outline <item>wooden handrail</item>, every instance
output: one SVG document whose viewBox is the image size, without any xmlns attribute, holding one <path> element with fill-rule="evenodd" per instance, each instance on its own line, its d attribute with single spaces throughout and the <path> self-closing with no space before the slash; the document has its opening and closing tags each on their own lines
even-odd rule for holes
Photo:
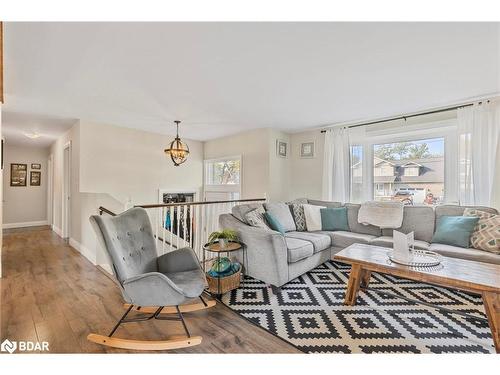
<svg viewBox="0 0 500 375">
<path fill-rule="evenodd" d="M 150 208 L 171 207 L 178 206 L 185 206 L 202 205 L 213 204 L 230 203 L 247 202 L 251 202 L 266 201 L 266 198 L 256 198 L 252 199 L 229 200 L 223 201 L 210 201 L 188 202 L 183 202 L 164 204 L 157 204 L 137 205 L 133 207 L 139 207 L 147 209 Z"/>
</svg>

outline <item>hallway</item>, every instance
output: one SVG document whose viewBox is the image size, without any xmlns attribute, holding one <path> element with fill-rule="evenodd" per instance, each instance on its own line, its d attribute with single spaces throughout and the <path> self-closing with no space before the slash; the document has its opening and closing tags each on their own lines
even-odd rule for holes
<svg viewBox="0 0 500 375">
<path fill-rule="evenodd" d="M 2 258 L 3 276 L 0 280 L 1 292 L 0 338 L 21 341 L 49 341 L 50 353 L 74 353 L 131 352 L 97 345 L 87 341 L 86 337 L 90 332 L 106 334 L 123 313 L 121 293 L 111 278 L 94 266 L 47 227 L 34 227 L 4 231 Z M 296 349 L 279 339 L 246 321 L 223 305 L 218 304 L 210 310 L 184 314 L 191 333 L 203 336 L 202 345 L 171 352 L 194 353 L 297 353 Z M 130 323 L 121 327 L 117 332 L 117 337 L 129 337 L 155 340 L 182 333 L 182 328 L 178 322 L 152 322 Z"/>
</svg>

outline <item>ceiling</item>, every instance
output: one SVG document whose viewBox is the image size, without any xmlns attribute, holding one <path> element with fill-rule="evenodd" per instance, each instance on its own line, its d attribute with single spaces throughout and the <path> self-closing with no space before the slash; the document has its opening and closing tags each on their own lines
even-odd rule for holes
<svg viewBox="0 0 500 375">
<path fill-rule="evenodd" d="M 170 134 L 174 133 L 173 119 L 182 120 L 181 136 L 193 139 L 206 140 L 255 128 L 272 127 L 292 132 L 333 123 L 377 118 L 439 106 L 500 91 L 500 28 L 498 23 L 5 23 L 5 54 L 6 124 L 37 118 L 79 119 Z"/>
<path fill-rule="evenodd" d="M 2 116 L 2 136 L 5 140 L 7 144 L 23 146 L 47 148 L 60 136 L 69 130 L 69 128 L 75 124 L 76 120 L 36 114 L 9 112 L 11 111 L 3 111 Z M 30 138 L 26 135 L 32 135 L 34 134 L 39 136 L 36 138 Z"/>
</svg>

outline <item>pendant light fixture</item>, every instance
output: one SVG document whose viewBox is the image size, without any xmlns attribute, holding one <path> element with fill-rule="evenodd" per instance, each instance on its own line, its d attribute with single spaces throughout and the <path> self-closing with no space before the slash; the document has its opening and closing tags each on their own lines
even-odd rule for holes
<svg viewBox="0 0 500 375">
<path fill-rule="evenodd" d="M 165 149 L 164 152 L 171 157 L 174 164 L 174 166 L 178 166 L 186 161 L 189 154 L 189 148 L 187 144 L 182 141 L 179 137 L 179 132 L 178 132 L 180 121 L 176 120 L 175 122 L 177 129 L 177 133 L 175 139 L 170 143 L 169 148 Z"/>
</svg>

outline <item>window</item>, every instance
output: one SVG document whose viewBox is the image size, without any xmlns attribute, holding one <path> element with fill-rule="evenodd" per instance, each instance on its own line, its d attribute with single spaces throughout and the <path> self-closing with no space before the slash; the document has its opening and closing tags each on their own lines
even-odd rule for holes
<svg viewBox="0 0 500 375">
<path fill-rule="evenodd" d="M 205 160 L 205 200 L 211 201 L 230 200 L 235 200 L 240 198 L 241 168 L 241 156 L 235 156 L 233 157 L 229 157 L 217 159 Z"/>
<path fill-rule="evenodd" d="M 411 166 L 408 166 L 404 167 L 404 176 L 419 176 L 419 172 L 420 168 L 418 167 Z"/>
<path fill-rule="evenodd" d="M 445 178 L 444 138 L 435 138 L 423 140 L 406 141 L 373 145 L 373 172 L 374 200 L 400 201 L 407 205 L 436 205 L 442 203 L 444 199 Z"/>
<path fill-rule="evenodd" d="M 211 185 L 240 185 L 240 158 L 232 158 L 230 159 L 207 160 L 205 163 L 206 167 L 206 184 Z"/>
</svg>

